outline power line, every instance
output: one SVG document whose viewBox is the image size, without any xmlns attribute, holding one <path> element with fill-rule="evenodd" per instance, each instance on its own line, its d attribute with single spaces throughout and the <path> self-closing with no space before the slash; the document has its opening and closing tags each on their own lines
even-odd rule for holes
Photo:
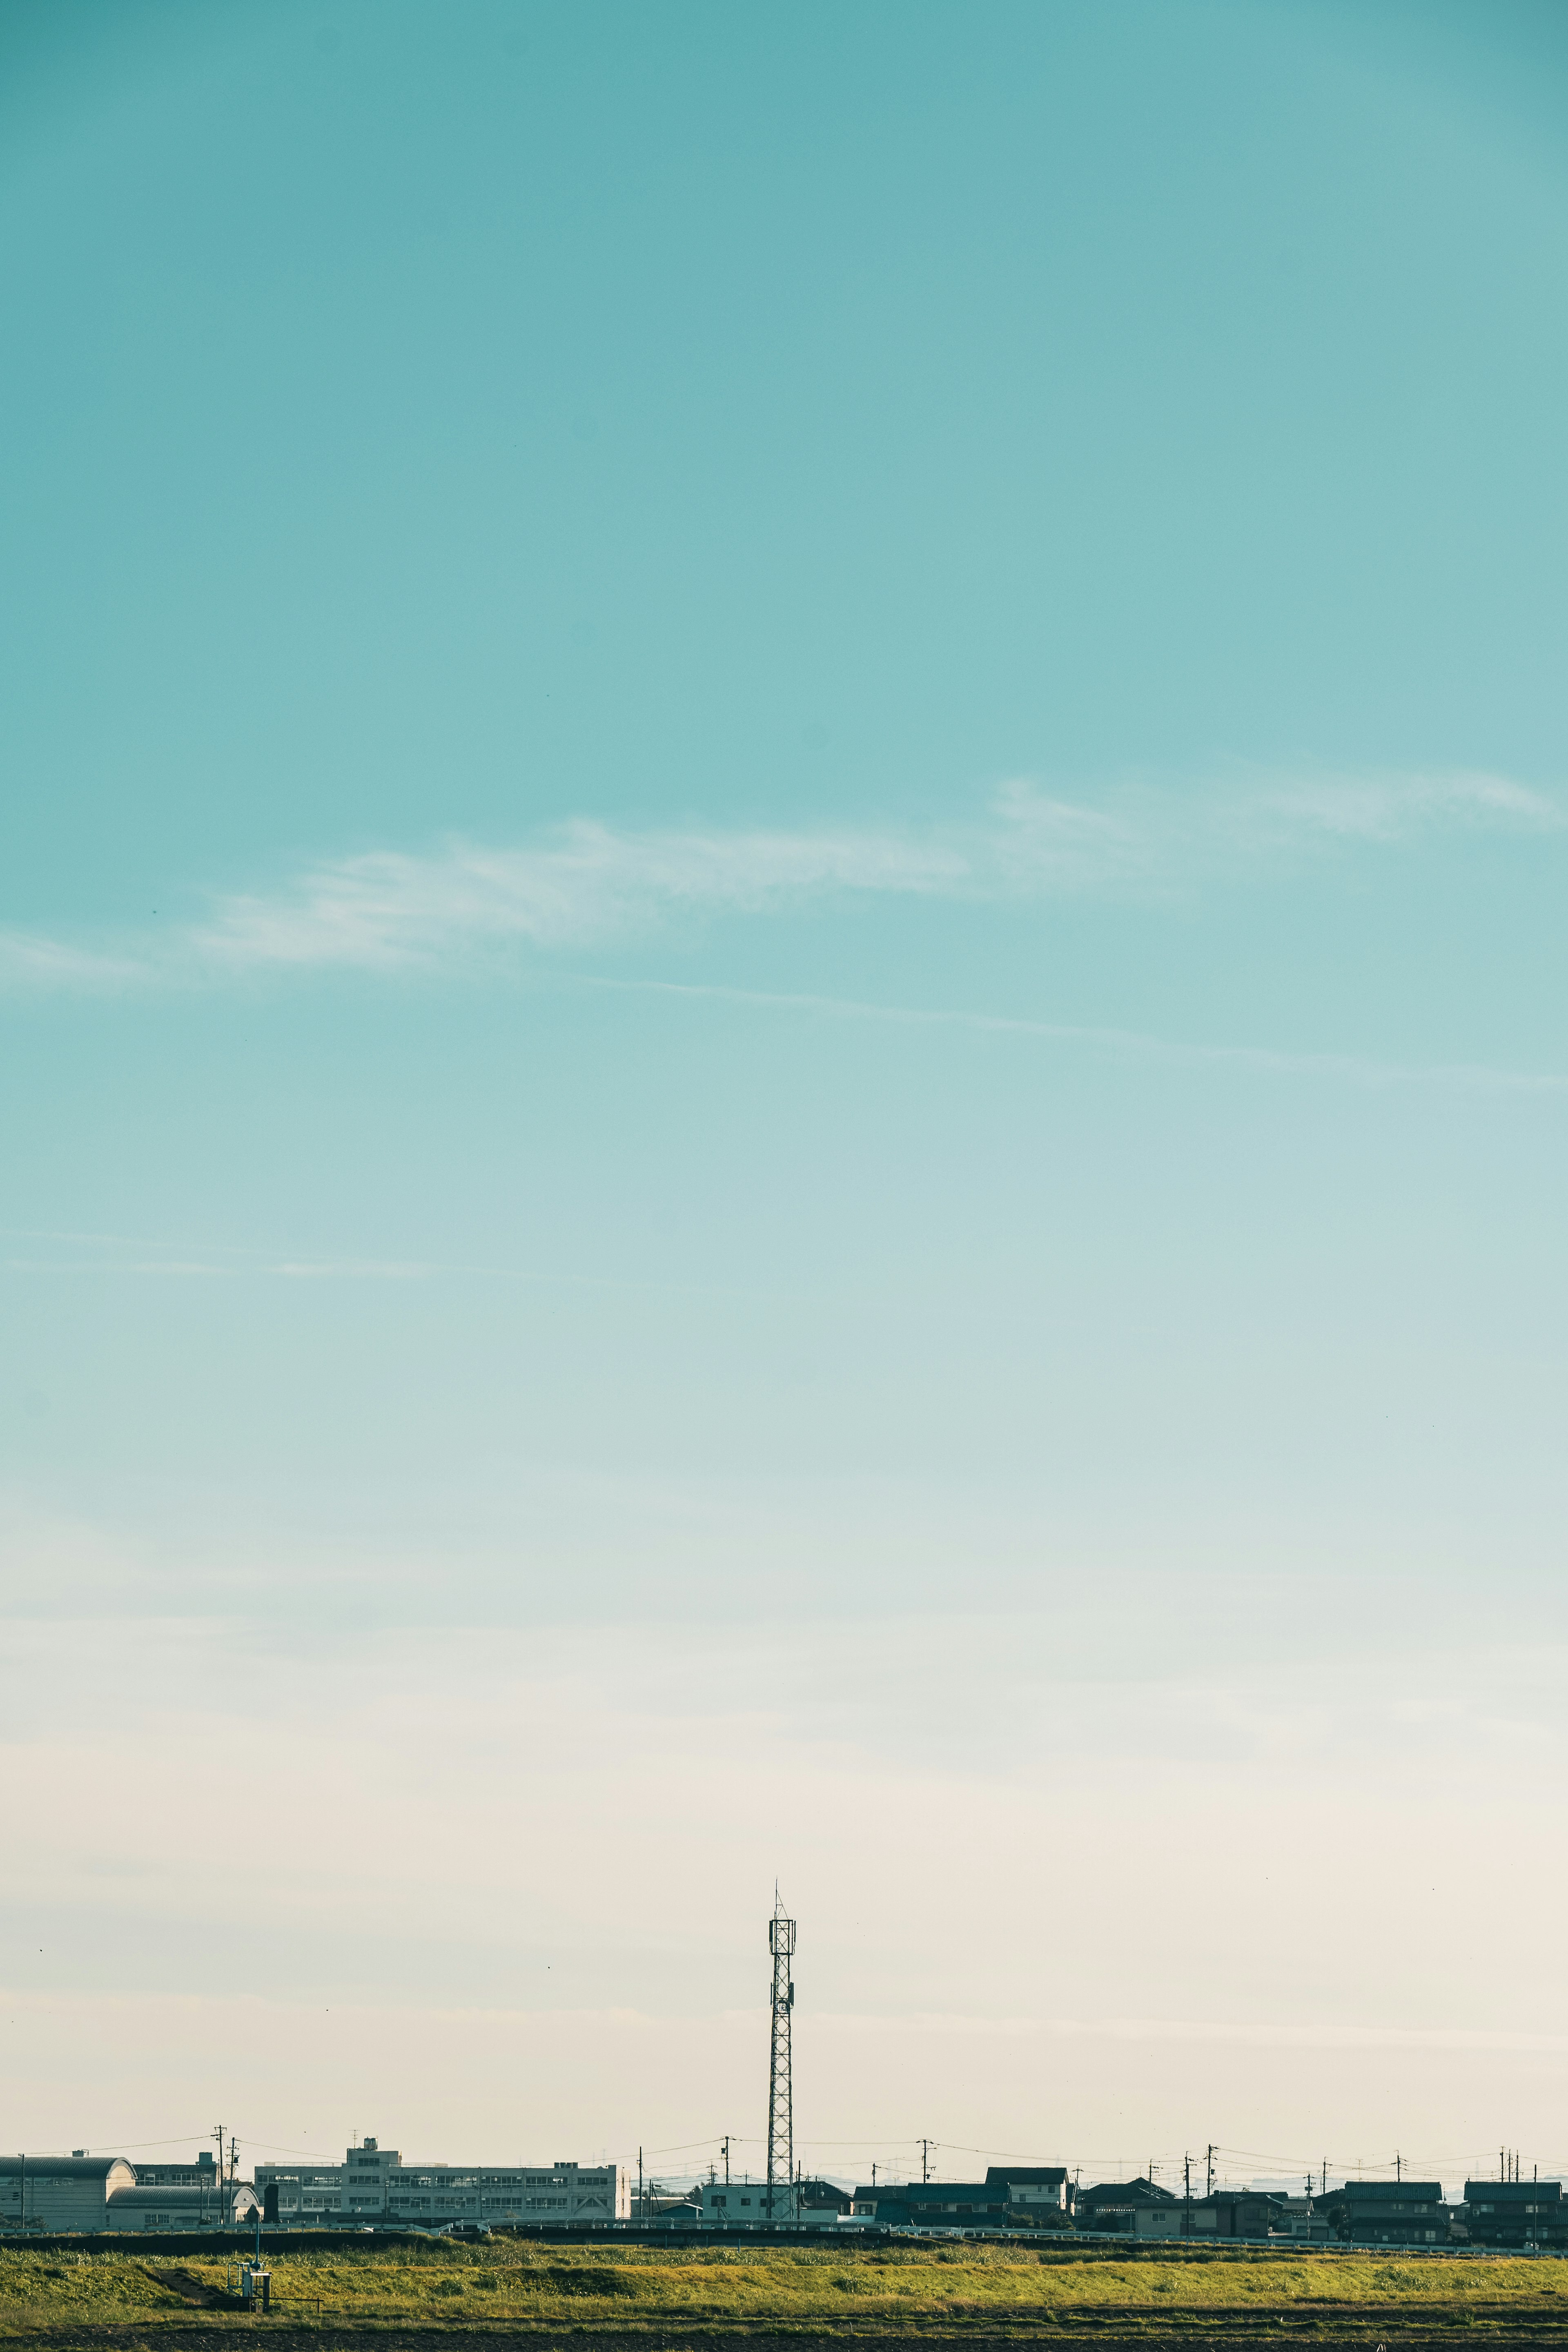
<svg viewBox="0 0 1568 2352">
<path fill-rule="evenodd" d="M 165 2139 L 151 2142 L 129 2143 L 112 2136 L 99 2140 L 96 2144 L 100 2147 L 110 2145 L 117 2148 L 150 2148 L 203 2143 L 211 2134 L 193 2131 Z M 71 2152 L 62 2148 L 29 2150 L 28 2154 L 53 2157 L 66 2157 Z"/>
<path fill-rule="evenodd" d="M 919 2136 L 905 2137 L 888 2135 L 870 2138 L 842 2140 L 817 2139 L 796 2143 L 802 2147 L 917 2147 L 922 2144 Z M 931 2139 L 928 2144 L 932 2147 L 955 2145 Z M 986 2153 L 991 2151 L 975 2150 L 963 2152 Z"/>
</svg>

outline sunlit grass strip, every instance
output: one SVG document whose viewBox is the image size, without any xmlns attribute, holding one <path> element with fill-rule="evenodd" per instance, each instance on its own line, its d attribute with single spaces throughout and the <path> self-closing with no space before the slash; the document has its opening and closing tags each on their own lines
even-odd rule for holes
<svg viewBox="0 0 1568 2352">
<path fill-rule="evenodd" d="M 276 2243 L 267 2248 L 276 2307 L 296 2321 L 335 2320 L 485 2323 L 636 2333 L 676 2322 L 695 2328 L 848 2328 L 858 2336 L 921 2320 L 1008 2329 L 1098 2313 L 1152 2322 L 1179 2315 L 1324 2313 L 1357 2306 L 1568 2321 L 1568 2263 L 1516 2257 L 1441 2259 L 1334 2252 L 1114 2257 L 1069 2251 L 963 2244 L 803 2248 L 558 2248 L 499 2238 L 473 2247 L 430 2243 L 318 2252 Z M 162 2253 L 153 2242 L 142 2254 L 0 2250 L 0 2336 L 127 2321 L 226 2324 L 226 2314 L 195 2308 L 150 2273 L 176 2268 L 215 2288 L 226 2284 L 225 2259 Z"/>
</svg>

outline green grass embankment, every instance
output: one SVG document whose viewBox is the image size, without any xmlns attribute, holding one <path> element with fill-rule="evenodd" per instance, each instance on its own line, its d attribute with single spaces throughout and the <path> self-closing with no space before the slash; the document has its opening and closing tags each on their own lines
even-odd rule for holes
<svg viewBox="0 0 1568 2352">
<path fill-rule="evenodd" d="M 1335 2252 L 1228 2254 L 1184 2250 L 1130 2258 L 1082 2250 L 960 2244 L 804 2248 L 558 2248 L 498 2238 L 471 2247 L 434 2242 L 342 2252 L 269 2245 L 274 2315 L 266 2322 L 204 2298 L 225 2288 L 226 2263 L 208 2256 L 138 2252 L 0 2251 L 0 2341 L 53 2346 L 208 2340 L 261 2327 L 287 2337 L 303 2330 L 342 2346 L 361 2336 L 412 2344 L 454 2333 L 559 2342 L 647 2338 L 677 2348 L 740 2338 L 820 2344 L 836 2338 L 906 2340 L 1084 2336 L 1101 2343 L 1300 2340 L 1397 2347 L 1432 2342 L 1561 2343 L 1568 2352 L 1568 2263 L 1524 2259 L 1411 2259 Z"/>
</svg>

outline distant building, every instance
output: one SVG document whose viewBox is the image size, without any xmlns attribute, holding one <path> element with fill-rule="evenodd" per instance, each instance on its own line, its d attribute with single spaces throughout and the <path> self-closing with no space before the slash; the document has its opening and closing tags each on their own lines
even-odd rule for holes
<svg viewBox="0 0 1568 2352">
<path fill-rule="evenodd" d="M 1450 2210 L 1443 2203 L 1440 2182 L 1351 2180 L 1324 2198 L 1314 2200 L 1314 2210 L 1331 2218 L 1336 2236 L 1343 2242 L 1358 2244 L 1432 2244 L 1447 2242 L 1453 2235 Z"/>
<path fill-rule="evenodd" d="M 1059 2227 L 1065 2223 L 1068 2184 L 1065 2167 L 991 2167 L 983 2181 L 932 2181 L 859 2186 L 854 2192 L 853 2210 L 855 2216 L 873 2220 L 882 2227 L 946 2230 Z"/>
<path fill-rule="evenodd" d="M 1183 2234 L 1211 2239 L 1263 2239 L 1274 2234 L 1289 2234 L 1288 2201 L 1268 2193 L 1247 2189 L 1221 2189 L 1191 2201 L 1180 2200 Z"/>
<path fill-rule="evenodd" d="M 987 2168 L 986 2183 L 1004 2182 L 1007 2192 L 1008 2227 L 1022 2221 L 1057 2227 L 1072 2207 L 1074 2189 L 1065 2167 L 1022 2167 L 1010 2165 Z"/>
<path fill-rule="evenodd" d="M 277 2184 L 279 2225 L 306 2227 L 385 2222 L 436 2227 L 458 2220 L 493 2224 L 613 2221 L 629 2215 L 628 2177 L 616 2165 L 587 2167 L 563 2161 L 549 2166 L 455 2166 L 445 2163 L 405 2164 L 400 2154 L 371 2138 L 347 2151 L 343 2164 L 257 2164 L 255 2186 L 263 2199 L 269 2184 Z"/>
<path fill-rule="evenodd" d="M 220 2195 L 215 2179 L 212 2187 L 144 2182 L 138 2167 L 134 2184 L 112 2188 L 108 2198 L 105 2227 L 115 2231 L 157 2230 L 186 2231 L 246 2224 L 258 2213 L 260 2200 L 248 2184 L 226 2185 Z"/>
<path fill-rule="evenodd" d="M 323 2162 L 284 2165 L 258 2164 L 254 2168 L 256 2185 L 264 2199 L 269 2184 L 277 2187 L 279 2222 L 295 2226 L 337 2226 L 342 2219 L 342 2166 Z"/>
<path fill-rule="evenodd" d="M 77 2156 L 70 2157 L 0 2157 L 0 2225 L 8 2231 L 23 2229 L 50 2233 L 101 2231 L 107 2225 L 108 2202 L 113 2191 L 134 2185 L 135 2170 L 123 2158 Z"/>
<path fill-rule="evenodd" d="M 880 2226 L 924 2230 L 961 2230 L 1001 2227 L 1005 2200 L 1004 2191 L 993 2195 L 984 2181 L 932 2181 L 856 2187 L 852 2209 L 857 2217 L 873 2219 Z"/>
<path fill-rule="evenodd" d="M 237 2215 L 249 2211 L 256 2201 L 249 2189 L 219 2183 L 216 2158 L 210 2150 L 200 2150 L 193 2163 L 135 2164 L 133 2187 L 114 2189 L 110 2194 L 108 2227 L 114 2230 L 146 2228 L 195 2229 L 231 2225 Z"/>
<path fill-rule="evenodd" d="M 770 2226 L 769 2192 L 766 2181 L 737 2179 L 728 2182 L 701 2183 L 690 2192 L 689 2201 L 694 2209 L 694 2220 L 710 2226 L 751 2227 Z M 790 2191 L 780 2187 L 773 2192 L 773 2207 L 780 2221 L 786 2218 Z"/>
<path fill-rule="evenodd" d="M 1505 2247 L 1536 2244 L 1560 2247 L 1568 2245 L 1568 2206 L 1563 2205 L 1561 2181 L 1481 2181 L 1465 2182 L 1465 2220 L 1471 2242 Z"/>
<path fill-rule="evenodd" d="M 216 2191 L 217 2179 L 216 2159 L 211 2150 L 202 2149 L 192 2163 L 137 2163 L 134 2167 L 138 2187 L 199 2187 Z"/>
<path fill-rule="evenodd" d="M 853 2201 L 850 2193 L 834 2183 L 821 2179 L 802 2180 L 795 2184 L 795 2221 L 804 2227 L 835 2227 L 852 2218 Z"/>
<path fill-rule="evenodd" d="M 851 2213 L 851 2196 L 833 2183 L 818 2179 L 778 2186 L 773 2190 L 771 2207 L 767 2182 L 740 2179 L 700 2184 L 691 2193 L 699 2222 L 710 2227 L 833 2227 Z"/>
<path fill-rule="evenodd" d="M 658 2186 L 650 2180 L 645 2182 L 640 2201 L 634 2195 L 631 2219 L 652 2224 L 670 2221 L 684 2223 L 695 2223 L 701 2216 L 694 2190 L 677 2190 Z"/>
<path fill-rule="evenodd" d="M 1278 2215 L 1269 2234 L 1288 2236 L 1300 2242 L 1322 2243 L 1332 2236 L 1333 2229 L 1331 2218 L 1320 2209 L 1318 2199 L 1309 2195 L 1275 2195 L 1271 2200 Z"/>
<path fill-rule="evenodd" d="M 1144 2238 L 1170 2238 L 1183 2235 L 1184 2201 L 1142 2176 L 1127 2182 L 1097 2184 L 1077 2191 L 1074 2211 L 1075 2223 L 1080 2231 L 1110 2232 Z"/>
</svg>

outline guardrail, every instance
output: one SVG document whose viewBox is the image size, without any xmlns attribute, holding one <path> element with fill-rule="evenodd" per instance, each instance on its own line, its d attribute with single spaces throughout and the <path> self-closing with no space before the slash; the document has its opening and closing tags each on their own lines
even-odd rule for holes
<svg viewBox="0 0 1568 2352">
<path fill-rule="evenodd" d="M 1263 2254 L 1326 2257 L 1382 2253 L 1401 2258 L 1568 2260 L 1568 2246 L 1511 2246 L 1460 2241 L 1436 2245 L 1373 2240 L 1324 2242 L 1293 2238 L 1229 2238 L 1196 2233 L 1162 2237 L 1060 2227 L 1026 2229 L 895 2227 L 868 2221 L 834 2228 L 770 2226 L 754 2228 L 629 2223 L 492 2224 L 492 2237 L 554 2245 L 680 2247 L 698 2245 L 795 2247 L 961 2240 L 1026 2247 L 1043 2253 L 1069 2254 L 1076 2251 L 1154 2260 L 1185 2255 L 1239 2260 Z M 71 2232 L 0 2231 L 0 2252 L 9 2247 L 60 2252 L 84 2249 L 141 2254 L 253 2252 L 255 2226 L 235 2230 Z M 432 2242 L 434 2232 L 410 2225 L 391 2224 L 344 2231 L 263 2226 L 261 2245 L 276 2258 L 290 2249 L 324 2252 L 369 2251 L 377 2243 Z"/>
</svg>

